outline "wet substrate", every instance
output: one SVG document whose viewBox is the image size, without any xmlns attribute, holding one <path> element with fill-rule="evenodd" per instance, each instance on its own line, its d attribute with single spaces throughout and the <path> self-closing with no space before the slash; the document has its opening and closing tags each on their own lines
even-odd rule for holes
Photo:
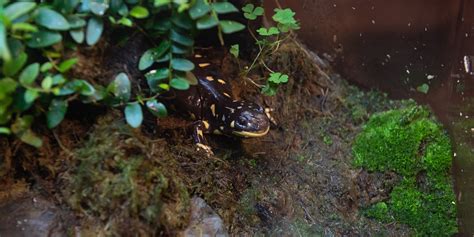
<svg viewBox="0 0 474 237">
<path fill-rule="evenodd" d="M 37 151 L 11 140 L 2 143 L 10 168 L 3 177 L 5 181 L 21 178 L 33 188 L 38 189 L 60 209 L 74 214 L 77 226 L 70 226 L 69 231 L 87 233 L 118 234 L 134 233 L 139 228 L 148 232 L 142 234 L 176 235 L 183 227 L 183 223 L 189 216 L 189 199 L 194 195 L 202 197 L 222 218 L 230 234 L 238 235 L 261 233 L 276 235 L 375 235 L 407 236 L 408 228 L 394 223 L 382 224 L 363 217 L 360 211 L 371 203 L 387 198 L 387 193 L 377 191 L 382 184 L 377 176 L 352 168 L 352 142 L 371 113 L 399 106 L 397 102 L 392 102 L 379 93 L 366 93 L 348 85 L 330 70 L 327 62 L 307 52 L 297 42 L 284 43 L 266 64 L 274 70 L 289 74 L 290 80 L 275 97 L 262 97 L 252 83 L 235 76 L 238 69 L 230 56 L 224 57 L 223 72 L 227 78 L 237 78 L 232 81 L 237 94 L 247 99 L 253 99 L 275 109 L 273 113 L 277 123 L 265 137 L 240 141 L 232 138 L 211 135 L 209 139 L 216 155 L 210 157 L 196 152 L 187 131 L 191 122 L 174 116 L 158 121 L 148 116 L 141 130 L 132 130 L 125 125 L 120 113 L 111 111 L 98 113 L 87 119 L 70 118 L 52 132 L 40 129 L 46 141 L 44 147 Z M 141 194 L 156 191 L 156 183 L 161 185 L 160 193 L 154 196 L 160 200 L 143 203 L 125 199 L 127 191 L 97 193 L 105 186 L 117 191 L 115 184 L 122 185 L 125 171 L 131 171 L 126 181 L 134 185 L 133 194 L 140 198 L 147 197 Z M 92 163 L 85 174 L 86 159 L 103 151 L 102 163 Z M 134 155 L 144 163 L 127 165 Z M 257 73 L 250 78 L 262 83 L 264 76 Z M 167 208 L 165 215 L 157 208 L 156 203 Z M 9 185 L 2 187 L 2 193 L 9 192 Z M 90 180 L 90 187 L 85 184 L 84 180 Z M 92 200 L 105 200 L 94 204 Z M 83 155 L 88 152 L 97 152 L 91 155 Z M 110 130 L 110 142 L 106 139 Z M 393 181 L 398 177 L 387 177 Z M 104 179 L 111 179 L 104 185 Z"/>
</svg>

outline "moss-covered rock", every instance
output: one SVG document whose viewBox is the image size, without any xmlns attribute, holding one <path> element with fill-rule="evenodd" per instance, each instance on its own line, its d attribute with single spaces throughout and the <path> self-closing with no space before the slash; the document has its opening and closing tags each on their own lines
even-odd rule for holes
<svg viewBox="0 0 474 237">
<path fill-rule="evenodd" d="M 189 195 L 183 183 L 178 174 L 176 162 L 167 150 L 166 143 L 149 140 L 130 128 L 121 121 L 115 121 L 111 116 L 100 121 L 84 146 L 73 152 L 77 164 L 67 175 L 67 187 L 63 193 L 72 208 L 94 224 L 88 224 L 106 235 L 135 235 L 139 233 L 168 233 L 184 228 L 187 223 L 189 214 Z"/>
<path fill-rule="evenodd" d="M 450 172 L 452 154 L 450 141 L 442 127 L 434 118 L 426 107 L 411 105 L 406 107 L 376 114 L 372 116 L 354 142 L 353 149 L 355 158 L 354 165 L 375 172 L 395 172 L 401 176 L 401 181 L 395 186 L 390 194 L 390 200 L 373 205 L 365 213 L 369 216 L 386 222 L 393 218 L 401 223 L 411 226 L 417 236 L 450 236 L 457 232 L 455 200 Z"/>
</svg>

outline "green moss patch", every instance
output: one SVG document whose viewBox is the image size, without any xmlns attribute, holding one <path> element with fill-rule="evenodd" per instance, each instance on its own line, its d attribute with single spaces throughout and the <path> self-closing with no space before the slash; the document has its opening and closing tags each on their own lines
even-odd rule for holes
<svg viewBox="0 0 474 237">
<path fill-rule="evenodd" d="M 76 164 L 67 174 L 66 188 L 63 193 L 71 207 L 82 216 L 92 221 L 91 226 L 106 235 L 135 235 L 139 233 L 166 233 L 182 228 L 187 224 L 189 212 L 189 195 L 184 184 L 178 174 L 178 166 L 163 142 L 149 140 L 120 121 L 114 121 L 113 117 L 109 117 L 101 120 L 84 146 L 73 152 Z"/>
<path fill-rule="evenodd" d="M 403 108 L 392 110 L 376 114 L 372 116 L 354 142 L 353 149 L 355 158 L 353 163 L 357 167 L 361 167 L 373 172 L 394 172 L 401 176 L 401 181 L 391 190 L 389 201 L 376 203 L 366 210 L 366 215 L 385 222 L 394 220 L 411 226 L 417 236 L 450 236 L 457 232 L 455 201 L 450 173 L 452 154 L 450 141 L 442 127 L 431 115 L 429 110 L 425 107 L 414 105 Z"/>
</svg>

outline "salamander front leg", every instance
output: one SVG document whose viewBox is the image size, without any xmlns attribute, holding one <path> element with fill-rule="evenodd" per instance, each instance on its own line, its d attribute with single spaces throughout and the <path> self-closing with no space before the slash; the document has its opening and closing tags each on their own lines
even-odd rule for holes
<svg viewBox="0 0 474 237">
<path fill-rule="evenodd" d="M 208 144 L 206 138 L 204 137 L 204 133 L 207 133 L 209 130 L 209 124 L 205 121 L 199 120 L 201 121 L 197 121 L 194 123 L 193 132 L 193 138 L 195 143 L 197 147 L 197 150 L 200 151 L 202 150 L 209 155 L 213 155 L 212 149 L 211 148 Z"/>
</svg>

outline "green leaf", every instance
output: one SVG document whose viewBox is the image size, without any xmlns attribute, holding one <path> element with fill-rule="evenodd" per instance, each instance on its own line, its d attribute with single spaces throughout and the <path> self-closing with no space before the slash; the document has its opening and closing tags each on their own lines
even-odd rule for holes
<svg viewBox="0 0 474 237">
<path fill-rule="evenodd" d="M 95 17 L 91 18 L 90 18 L 87 26 L 86 35 L 86 41 L 88 45 L 92 45 L 96 44 L 99 40 L 102 34 L 104 27 L 102 19 Z"/>
<path fill-rule="evenodd" d="M 82 80 L 74 80 L 67 83 L 60 89 L 59 93 L 55 93 L 60 96 L 68 95 L 72 94 L 76 92 L 84 96 L 90 96 L 94 95 L 95 91 L 95 88 L 90 84 L 86 81 Z M 53 83 L 60 82 L 61 82 L 61 78 L 57 75 L 53 77 Z"/>
<path fill-rule="evenodd" d="M 253 13 L 254 7 L 254 5 L 250 3 L 248 4 L 246 4 L 242 9 L 243 12 L 248 13 Z"/>
<path fill-rule="evenodd" d="M 267 28 L 262 27 L 257 30 L 257 32 L 262 36 L 267 36 L 276 35 L 280 33 L 278 29 L 279 28 L 273 27 L 271 27 L 267 29 Z"/>
<path fill-rule="evenodd" d="M 180 58 L 173 58 L 171 61 L 171 67 L 176 70 L 181 71 L 190 71 L 194 69 L 194 64 L 190 61 L 186 59 Z"/>
<path fill-rule="evenodd" d="M 52 129 L 53 128 L 60 124 L 60 123 L 64 118 L 67 111 L 68 105 L 67 101 L 60 99 L 53 99 L 50 104 L 49 107 L 48 111 L 46 115 L 47 119 L 47 124 L 48 128 Z"/>
<path fill-rule="evenodd" d="M 133 25 L 133 24 L 132 20 L 129 19 L 125 17 L 122 17 L 117 23 L 125 26 L 132 27 Z"/>
<path fill-rule="evenodd" d="M 24 102 L 25 100 L 26 104 L 30 104 L 36 100 L 37 97 L 38 99 L 39 93 L 37 90 L 33 89 L 27 89 L 24 95 Z"/>
<path fill-rule="evenodd" d="M 154 54 L 153 49 L 149 49 L 140 57 L 139 64 L 139 70 L 144 70 L 150 67 L 154 62 Z"/>
<path fill-rule="evenodd" d="M 29 86 L 33 83 L 38 76 L 39 74 L 39 63 L 34 63 L 29 65 L 20 73 L 19 80 L 22 85 Z"/>
<path fill-rule="evenodd" d="M 206 15 L 198 20 L 196 24 L 197 29 L 209 29 L 216 26 L 219 22 L 217 18 L 215 16 L 211 15 Z"/>
<path fill-rule="evenodd" d="M 73 30 L 69 31 L 71 37 L 76 43 L 80 44 L 84 42 L 85 34 L 84 35 L 84 31 L 83 29 L 79 29 L 77 30 Z"/>
<path fill-rule="evenodd" d="M 158 63 L 161 63 L 169 61 L 171 58 L 171 53 L 167 53 L 169 54 L 166 54 L 161 57 L 156 59 L 157 64 Z"/>
<path fill-rule="evenodd" d="M 72 29 L 76 29 L 81 28 L 85 26 L 87 22 L 82 18 L 78 16 L 74 15 L 70 15 L 72 16 L 68 16 L 67 19 L 70 25 L 71 30 Z"/>
<path fill-rule="evenodd" d="M 239 44 L 236 44 L 232 45 L 230 49 L 230 53 L 236 58 L 238 58 L 239 54 Z"/>
<path fill-rule="evenodd" d="M 244 17 L 249 20 L 254 20 L 259 16 L 263 15 L 264 11 L 265 10 L 261 7 L 257 7 L 255 8 L 253 4 L 246 4 L 242 9 L 244 13 Z"/>
<path fill-rule="evenodd" d="M 220 21 L 220 23 L 219 23 L 222 28 L 222 31 L 227 34 L 229 34 L 240 31 L 244 29 L 245 29 L 245 25 L 242 24 L 238 22 L 234 21 L 226 20 L 222 20 L 224 21 Z"/>
<path fill-rule="evenodd" d="M 11 21 L 12 21 L 23 15 L 27 14 L 28 13 L 36 7 L 36 3 L 34 2 L 16 2 L 7 6 L 4 11 L 4 15 Z"/>
<path fill-rule="evenodd" d="M 0 22 L 0 54 L 2 58 L 4 61 L 8 61 L 11 60 L 11 55 L 10 50 L 7 43 L 7 33 L 4 25 L 3 22 Z"/>
<path fill-rule="evenodd" d="M 57 85 L 62 84 L 66 82 L 66 80 L 61 74 L 57 74 L 53 76 L 52 79 L 52 85 Z"/>
<path fill-rule="evenodd" d="M 27 130 L 22 132 L 21 135 L 17 135 L 20 139 L 22 141 L 25 143 L 35 147 L 38 148 L 42 146 L 42 141 L 31 129 L 27 129 Z"/>
<path fill-rule="evenodd" d="M 182 54 L 180 55 L 188 54 L 190 52 L 189 48 L 184 46 L 180 46 L 175 44 L 176 45 L 172 45 L 172 50 L 171 50 L 173 54 Z"/>
<path fill-rule="evenodd" d="M 194 41 L 191 37 L 184 34 L 179 33 L 176 31 L 172 29 L 170 32 L 170 39 L 174 42 L 176 42 L 185 46 L 189 46 L 187 47 L 193 46 L 194 42 Z"/>
<path fill-rule="evenodd" d="M 273 72 L 275 73 L 271 73 L 269 79 L 267 79 L 271 82 L 276 83 L 274 84 L 279 84 L 288 82 L 288 75 L 277 72 Z"/>
<path fill-rule="evenodd" d="M 28 144 L 36 147 L 40 147 L 42 144 L 42 140 L 33 132 L 32 132 L 30 128 L 33 121 L 33 116 L 29 115 L 27 115 L 22 117 L 18 117 L 15 121 L 11 126 L 11 131 L 22 141 Z"/>
<path fill-rule="evenodd" d="M 26 41 L 27 46 L 28 46 L 32 48 L 41 48 L 50 46 L 59 42 L 63 39 L 62 38 L 61 33 L 44 30 L 39 30 L 39 31 L 32 34 L 31 38 Z"/>
<path fill-rule="evenodd" d="M 138 128 L 141 124 L 143 120 L 142 108 L 141 108 L 140 104 L 136 103 L 129 103 L 125 108 L 124 113 L 125 111 L 125 117 L 127 122 L 130 126 L 134 128 Z"/>
<path fill-rule="evenodd" d="M 264 12 L 264 9 L 261 7 L 256 7 L 253 12 L 254 15 L 258 16 L 262 16 Z"/>
<path fill-rule="evenodd" d="M 178 90 L 185 90 L 189 89 L 190 85 L 188 81 L 186 79 L 180 78 L 174 78 L 170 81 L 169 85 L 174 88 Z"/>
<path fill-rule="evenodd" d="M 3 66 L 2 71 L 5 76 L 11 77 L 15 75 L 22 69 L 26 62 L 28 57 L 26 53 L 24 52 L 23 52 L 17 57 L 12 59 L 12 60 L 5 62 L 4 62 Z"/>
<path fill-rule="evenodd" d="M 163 40 L 158 47 L 147 50 L 141 57 L 139 61 L 139 70 L 144 70 L 150 67 L 155 61 L 156 60 L 161 57 L 168 51 L 171 44 L 168 40 Z"/>
<path fill-rule="evenodd" d="M 148 85 L 152 92 L 156 93 L 157 92 L 158 92 L 160 81 L 167 79 L 169 78 L 170 72 L 168 68 L 161 68 L 157 70 L 153 70 L 146 74 L 145 75 Z"/>
<path fill-rule="evenodd" d="M 40 68 L 40 71 L 43 72 L 43 73 L 48 71 L 52 69 L 53 68 L 53 64 L 50 62 L 46 62 L 42 64 Z"/>
<path fill-rule="evenodd" d="M 158 85 L 159 87 L 160 88 L 166 91 L 170 90 L 170 88 L 169 84 L 165 83 L 162 83 Z"/>
<path fill-rule="evenodd" d="M 168 113 L 167 114 L 167 110 L 164 104 L 160 102 L 159 102 L 155 99 L 154 99 L 146 102 L 146 106 L 151 113 L 157 117 L 162 118 L 162 117 L 166 117 Z"/>
<path fill-rule="evenodd" d="M 38 12 L 35 19 L 35 22 L 39 25 L 51 30 L 68 30 L 70 26 L 69 27 L 69 22 L 59 13 L 51 9 L 43 7 L 42 7 L 38 9 Z"/>
<path fill-rule="evenodd" d="M 154 6 L 156 7 L 160 7 L 171 3 L 171 0 L 154 0 Z"/>
<path fill-rule="evenodd" d="M 111 85 L 112 85 L 112 92 L 120 101 L 124 103 L 129 101 L 131 96 L 131 85 L 130 81 L 128 77 L 125 73 L 119 73 L 115 78 L 115 79 Z"/>
<path fill-rule="evenodd" d="M 64 73 L 71 69 L 78 61 L 78 59 L 76 58 L 73 58 L 66 60 L 62 62 L 61 63 L 58 67 L 58 71 L 62 73 Z"/>
<path fill-rule="evenodd" d="M 148 17 L 149 15 L 149 10 L 148 12 L 147 8 L 140 6 L 136 6 L 131 9 L 130 14 L 133 17 L 139 19 L 143 19 Z"/>
<path fill-rule="evenodd" d="M 146 74 L 145 73 L 145 77 L 149 80 L 161 80 L 165 79 L 169 77 L 170 72 L 168 68 L 159 68 L 161 69 L 153 70 L 151 71 Z"/>
<path fill-rule="evenodd" d="M 10 97 L 9 95 L 14 92 L 18 85 L 18 83 L 14 80 L 10 78 L 2 78 L 4 79 L 0 79 L 0 100 L 4 100 L 6 97 Z"/>
<path fill-rule="evenodd" d="M 296 20 L 294 18 L 295 12 L 294 12 L 289 8 L 285 8 L 287 9 L 275 9 L 275 13 L 272 18 L 274 21 L 283 24 L 292 24 L 296 23 Z"/>
<path fill-rule="evenodd" d="M 421 92 L 422 93 L 427 94 L 429 90 L 429 85 L 425 83 L 417 87 L 417 91 Z"/>
<path fill-rule="evenodd" d="M 19 23 L 14 23 L 11 28 L 12 30 L 16 32 L 16 31 L 33 32 L 37 32 L 38 30 L 38 28 L 34 25 L 28 23 L 22 22 L 17 22 Z"/>
<path fill-rule="evenodd" d="M 63 13 L 71 13 L 77 7 L 81 0 L 59 0 L 56 2 L 60 2 L 61 3 L 60 8 L 61 8 Z"/>
<path fill-rule="evenodd" d="M 90 9 L 95 15 L 102 16 L 104 15 L 106 11 L 109 7 L 108 1 L 102 0 L 90 0 Z"/>
<path fill-rule="evenodd" d="M 228 2 L 216 2 L 212 4 L 212 6 L 215 12 L 216 12 L 219 14 L 224 14 L 229 13 L 238 12 L 238 10 L 232 3 Z"/>
<path fill-rule="evenodd" d="M 272 96 L 276 95 L 277 91 L 278 88 L 276 86 L 269 84 L 267 84 L 262 88 L 261 93 L 268 96 Z"/>
<path fill-rule="evenodd" d="M 25 47 L 21 41 L 17 39 L 12 38 L 8 38 L 10 39 L 7 39 L 7 43 L 9 47 L 12 57 L 18 57 L 23 51 L 24 53 Z"/>
<path fill-rule="evenodd" d="M 4 134 L 7 135 L 11 134 L 11 130 L 9 128 L 5 127 L 0 127 L 0 134 Z"/>
<path fill-rule="evenodd" d="M 53 78 L 49 76 L 48 76 L 44 78 L 41 83 L 41 87 L 45 90 L 50 90 L 53 84 Z"/>
<path fill-rule="evenodd" d="M 109 1 L 110 3 L 110 8 L 113 13 L 117 13 L 122 6 L 125 5 L 123 0 L 113 0 Z"/>
<path fill-rule="evenodd" d="M 191 30 L 193 26 L 193 22 L 187 14 L 176 14 L 172 16 L 171 21 L 173 24 L 185 30 Z"/>
<path fill-rule="evenodd" d="M 210 12 L 211 8 L 208 3 L 207 3 L 203 0 L 196 0 L 194 4 L 189 10 L 189 14 L 192 19 L 194 19 L 194 20 L 203 16 L 209 12 Z"/>
</svg>

